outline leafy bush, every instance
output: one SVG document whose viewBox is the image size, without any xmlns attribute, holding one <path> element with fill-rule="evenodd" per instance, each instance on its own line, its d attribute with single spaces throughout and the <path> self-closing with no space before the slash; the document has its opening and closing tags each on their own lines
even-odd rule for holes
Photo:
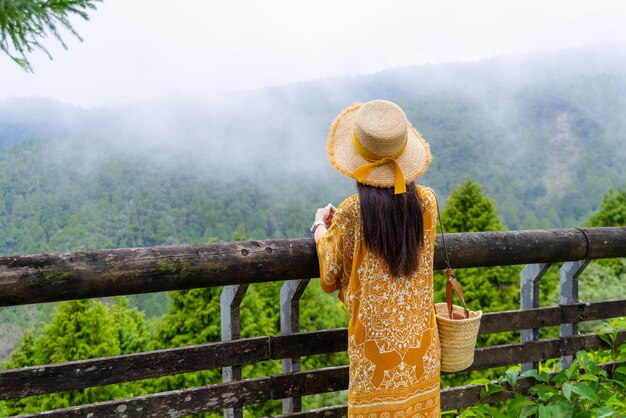
<svg viewBox="0 0 626 418">
<path fill-rule="evenodd" d="M 618 363 L 626 361 L 626 342 L 618 346 L 618 329 L 626 327 L 626 320 L 622 318 L 611 323 L 612 330 L 607 334 L 601 333 L 597 336 L 609 345 L 610 350 L 593 352 L 579 351 L 569 367 L 549 373 L 550 365 L 555 368 L 559 361 L 550 360 L 540 366 L 539 370 L 531 370 L 520 374 L 519 367 L 510 369 L 495 382 L 480 378 L 473 383 L 485 384 L 481 391 L 482 398 L 505 391 L 511 399 L 505 402 L 502 408 L 481 403 L 461 411 L 460 418 L 477 417 L 481 418 L 494 417 L 575 417 L 579 418 L 592 417 L 621 417 L 626 415 L 626 366 Z M 524 383 L 530 383 L 525 395 L 520 394 L 520 376 L 526 378 Z M 609 360 L 614 363 L 604 367 Z"/>
</svg>

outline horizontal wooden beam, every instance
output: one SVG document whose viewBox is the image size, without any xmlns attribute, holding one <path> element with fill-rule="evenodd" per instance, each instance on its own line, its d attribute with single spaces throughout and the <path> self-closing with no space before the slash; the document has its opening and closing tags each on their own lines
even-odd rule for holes
<svg viewBox="0 0 626 418">
<path fill-rule="evenodd" d="M 481 399 L 480 390 L 485 386 L 473 384 L 443 389 L 440 396 L 441 410 L 446 411 L 464 408 L 474 405 L 479 402 L 490 403 L 506 400 L 507 394 L 503 392 Z M 347 418 L 347 405 L 336 405 L 338 406 L 325 407 L 296 413 L 284 414 L 273 417 L 275 418 Z M 529 388 L 537 382 L 532 378 L 518 377 L 518 386 L 513 388 L 506 384 L 507 390 L 512 390 L 522 394 L 526 394 Z M 622 362 L 620 363 L 608 363 L 600 366 L 609 372 L 617 367 L 625 365 L 626 363 Z M 554 376 L 556 372 L 551 372 L 550 375 Z"/>
<path fill-rule="evenodd" d="M 271 336 L 271 354 L 273 359 L 281 359 L 298 357 L 310 355 L 323 354 L 346 351 L 347 347 L 348 336 L 346 327 L 336 329 Z"/>
<path fill-rule="evenodd" d="M 626 299 L 619 300 L 583 303 L 522 310 L 517 310 L 486 313 L 482 316 L 479 334 L 484 334 L 513 331 L 529 328 L 538 328 L 576 322 L 612 318 L 626 315 Z M 347 328 L 317 331 L 274 336 L 271 337 L 271 354 L 273 359 L 279 359 L 347 351 Z"/>
<path fill-rule="evenodd" d="M 561 338 L 562 344 L 562 355 L 571 355 L 575 354 L 579 351 L 584 350 L 588 351 L 593 350 L 608 349 L 607 344 L 603 341 L 595 334 L 584 334 L 582 335 L 578 335 L 565 338 Z M 622 330 L 617 332 L 616 347 L 626 342 L 626 330 Z M 609 334 L 603 334 L 608 337 Z"/>
<path fill-rule="evenodd" d="M 587 250 L 585 255 L 580 258 L 589 260 L 601 258 L 610 258 L 625 257 L 624 252 L 626 248 L 626 238 L 624 234 L 626 231 L 626 226 L 605 228 L 576 228 L 583 232 L 588 242 Z M 565 261 L 574 261 L 572 260 L 562 260 Z"/>
<path fill-rule="evenodd" d="M 284 374 L 272 376 L 272 399 L 278 399 L 337 391 L 347 389 L 349 377 L 349 366 L 337 366 L 327 368 L 303 371 L 288 374 Z"/>
<path fill-rule="evenodd" d="M 626 299 L 616 299 L 607 301 L 579 303 L 575 304 L 561 305 L 562 309 L 560 323 L 573 323 L 603 319 L 614 318 L 622 316 L 626 316 Z"/>
<path fill-rule="evenodd" d="M 347 389 L 349 374 L 348 365 L 259 378 L 182 390 L 172 391 L 61 409 L 23 416 L 29 418 L 44 416 L 49 417 L 80 417 L 89 416 L 126 417 L 139 416 L 149 418 L 166 416 L 175 417 L 239 406 L 292 396 L 321 393 Z M 441 395 L 442 411 L 466 407 L 480 401 L 479 394 L 481 385 L 472 385 L 442 390 Z M 340 406 L 293 414 L 288 414 L 283 417 L 342 416 L 344 406 Z M 591 342 L 599 347 L 604 343 L 592 334 L 579 339 L 581 343 Z M 531 382 L 525 382 L 521 377 L 519 389 L 526 390 Z M 622 342 L 626 336 L 626 331 L 619 336 Z M 493 398 L 487 401 L 500 400 Z M 570 348 L 576 348 L 573 343 Z"/>
<path fill-rule="evenodd" d="M 538 361 L 561 356 L 561 341 L 558 339 L 550 339 L 546 340 L 530 341 L 522 343 L 479 348 L 475 350 L 474 358 L 474 362 L 466 371 L 479 370 L 528 362 Z"/>
<path fill-rule="evenodd" d="M 12 399 L 30 396 L 85 388 L 202 370 L 206 370 L 241 364 L 247 364 L 269 359 L 269 337 L 254 338 L 207 344 L 95 359 L 6 370 L 0 371 L 0 400 Z"/>
<path fill-rule="evenodd" d="M 626 315 L 626 299 L 580 303 L 531 309 L 494 312 L 484 314 L 481 323 L 479 334 L 485 334 L 559 325 L 565 323 L 575 323 L 594 320 L 614 318 Z"/>
<path fill-rule="evenodd" d="M 469 371 L 523 363 L 524 362 L 541 361 L 575 353 L 583 349 L 594 350 L 607 348 L 606 344 L 595 334 L 587 334 L 569 337 L 535 341 L 523 343 L 480 348 L 475 351 L 475 361 L 472 366 L 464 371 Z M 348 389 L 348 366 L 335 367 L 304 371 L 287 375 L 275 376 L 280 379 L 288 379 L 277 388 L 276 396 L 296 396 L 313 394 L 336 390 Z M 618 344 L 626 339 L 626 330 L 618 332 Z M 287 381 L 293 378 L 293 382 Z"/>
<path fill-rule="evenodd" d="M 319 276 L 315 246 L 312 239 L 296 239 L 218 243 L 213 244 L 123 249 L 0 257 L 0 306 L 8 306 L 66 300 L 153 292 L 290 279 L 306 279 Z M 456 268 L 568 261 L 626 256 L 626 227 L 588 228 L 448 234 L 447 241 L 451 263 Z M 434 265 L 437 270 L 443 268 L 443 253 L 437 237 Z"/>
<path fill-rule="evenodd" d="M 561 323 L 561 306 L 547 307 L 528 309 L 484 313 L 481 322 L 479 330 L 480 335 L 493 333 L 514 331 L 531 328 L 538 328 L 557 325 Z"/>
<path fill-rule="evenodd" d="M 514 344 L 482 348 L 476 350 L 474 363 L 467 371 L 517 364 L 524 362 L 541 361 L 566 355 L 573 354 L 582 349 L 594 350 L 599 349 L 606 349 L 607 345 L 595 334 L 584 335 Z M 280 381 L 279 385 L 275 386 L 273 397 L 299 396 L 348 389 L 348 366 L 340 366 L 299 372 L 287 375 L 274 376 L 276 382 Z M 626 330 L 618 332 L 618 344 L 626 339 Z"/>
<path fill-rule="evenodd" d="M 505 366 L 513 364 L 535 362 L 557 357 L 576 354 L 579 350 L 590 350 L 607 349 L 606 344 L 595 334 L 585 334 L 566 337 L 525 342 L 521 343 L 479 348 L 475 350 L 475 362 L 465 371 L 477 370 Z M 618 344 L 626 340 L 626 330 L 618 331 Z"/>
<path fill-rule="evenodd" d="M 6 306 L 45 302 L 164 291 L 313 277 L 317 268 L 313 266 L 315 248 L 313 240 L 289 240 L 254 241 L 160 247 L 105 250 L 99 251 L 0 257 L 0 306 Z"/>
<path fill-rule="evenodd" d="M 293 413 L 283 414 L 274 416 L 273 418 L 317 418 L 321 417 L 326 418 L 347 418 L 347 405 L 339 405 L 333 406 L 320 408 Z"/>
<path fill-rule="evenodd" d="M 96 417 L 119 418 L 139 417 L 144 418 L 175 418 L 203 412 L 243 406 L 243 405 L 267 401 L 271 399 L 271 377 L 261 377 L 228 383 L 212 385 L 189 389 L 177 390 L 123 399 L 60 409 L 27 415 L 20 415 L 20 418 L 33 418 L 37 417 L 56 418 L 75 418 Z"/>
<path fill-rule="evenodd" d="M 259 337 L 141 353 L 0 371 L 0 400 L 85 388 L 188 372 L 218 368 L 272 359 L 280 359 L 347 351 L 347 328 L 265 337 Z M 484 315 L 481 325 L 480 334 L 516 330 L 522 327 L 539 327 L 557 325 L 563 322 L 573 322 L 609 318 L 626 315 L 626 299 L 619 300 L 584 303 L 526 310 L 489 313 Z M 471 370 L 488 368 L 511 364 L 513 360 L 527 362 L 563 355 L 575 354 L 579 350 L 600 348 L 599 341 L 594 335 L 582 335 L 563 339 L 542 340 L 534 342 L 478 348 Z"/>
</svg>

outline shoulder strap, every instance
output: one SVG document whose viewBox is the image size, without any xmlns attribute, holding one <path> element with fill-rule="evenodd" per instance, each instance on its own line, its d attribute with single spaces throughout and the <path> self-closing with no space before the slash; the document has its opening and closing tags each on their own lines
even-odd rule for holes
<svg viewBox="0 0 626 418">
<path fill-rule="evenodd" d="M 437 210 L 437 214 L 441 231 L 442 243 L 444 248 L 446 268 L 445 270 L 447 279 L 446 284 L 446 301 L 450 320 L 451 319 L 463 319 L 461 318 L 457 318 L 453 316 L 453 290 L 454 290 L 462 303 L 465 313 L 465 318 L 469 318 L 469 312 L 466 306 L 463 293 L 450 265 L 448 252 L 445 241 L 444 229 L 440 212 L 438 200 L 436 195 L 433 190 L 433 195 L 435 199 Z"/>
</svg>

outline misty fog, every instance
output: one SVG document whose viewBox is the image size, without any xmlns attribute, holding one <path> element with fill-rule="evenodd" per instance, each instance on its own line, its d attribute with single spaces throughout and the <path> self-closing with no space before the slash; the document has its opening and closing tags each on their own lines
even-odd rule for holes
<svg viewBox="0 0 626 418">
<path fill-rule="evenodd" d="M 624 177 L 626 117 L 626 52 L 600 48 L 587 48 L 548 53 L 498 57 L 478 62 L 401 67 L 359 77 L 340 77 L 276 87 L 208 96 L 169 97 L 130 104 L 85 109 L 44 98 L 0 100 L 0 145 L 9 146 L 24 142 L 44 142 L 43 159 L 63 165 L 65 160 L 84 171 L 99 167 L 111 160 L 122 160 L 164 174 L 224 183 L 242 181 L 252 184 L 279 200 L 297 193 L 311 194 L 315 187 L 319 202 L 334 201 L 354 192 L 354 183 L 333 171 L 326 156 L 326 140 L 331 122 L 345 106 L 377 98 L 393 100 L 404 108 L 410 120 L 430 144 L 434 162 L 420 181 L 430 185 L 445 199 L 449 191 L 469 176 L 483 185 L 485 193 L 494 198 L 508 227 L 527 227 L 524 218 L 531 213 L 541 219 L 541 211 L 567 198 L 569 189 L 579 190 L 578 167 L 596 162 L 611 172 L 599 180 L 602 188 L 593 188 L 594 208 L 587 204 L 568 215 L 571 223 L 584 218 L 600 204 L 602 193 L 619 186 Z M 286 177 L 298 184 L 296 191 L 286 186 Z M 568 222 L 550 225 L 557 228 Z"/>
</svg>

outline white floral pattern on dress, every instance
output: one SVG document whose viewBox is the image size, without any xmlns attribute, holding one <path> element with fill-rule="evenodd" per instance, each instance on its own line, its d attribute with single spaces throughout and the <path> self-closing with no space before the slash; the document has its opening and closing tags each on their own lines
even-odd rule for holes
<svg viewBox="0 0 626 418">
<path fill-rule="evenodd" d="M 350 363 L 350 381 L 348 395 L 348 418 L 397 418 L 439 416 L 440 347 L 434 314 L 433 287 L 434 228 L 436 217 L 436 203 L 432 189 L 417 185 L 424 221 L 424 240 L 419 252 L 419 269 L 409 277 L 393 277 L 383 260 L 367 252 L 355 275 L 351 277 L 352 264 L 357 244 L 361 239 L 360 226 L 360 203 L 357 195 L 351 196 L 340 205 L 334 217 L 332 226 L 317 243 L 322 288 L 328 292 L 336 290 L 351 314 L 348 329 L 348 348 Z"/>
</svg>

